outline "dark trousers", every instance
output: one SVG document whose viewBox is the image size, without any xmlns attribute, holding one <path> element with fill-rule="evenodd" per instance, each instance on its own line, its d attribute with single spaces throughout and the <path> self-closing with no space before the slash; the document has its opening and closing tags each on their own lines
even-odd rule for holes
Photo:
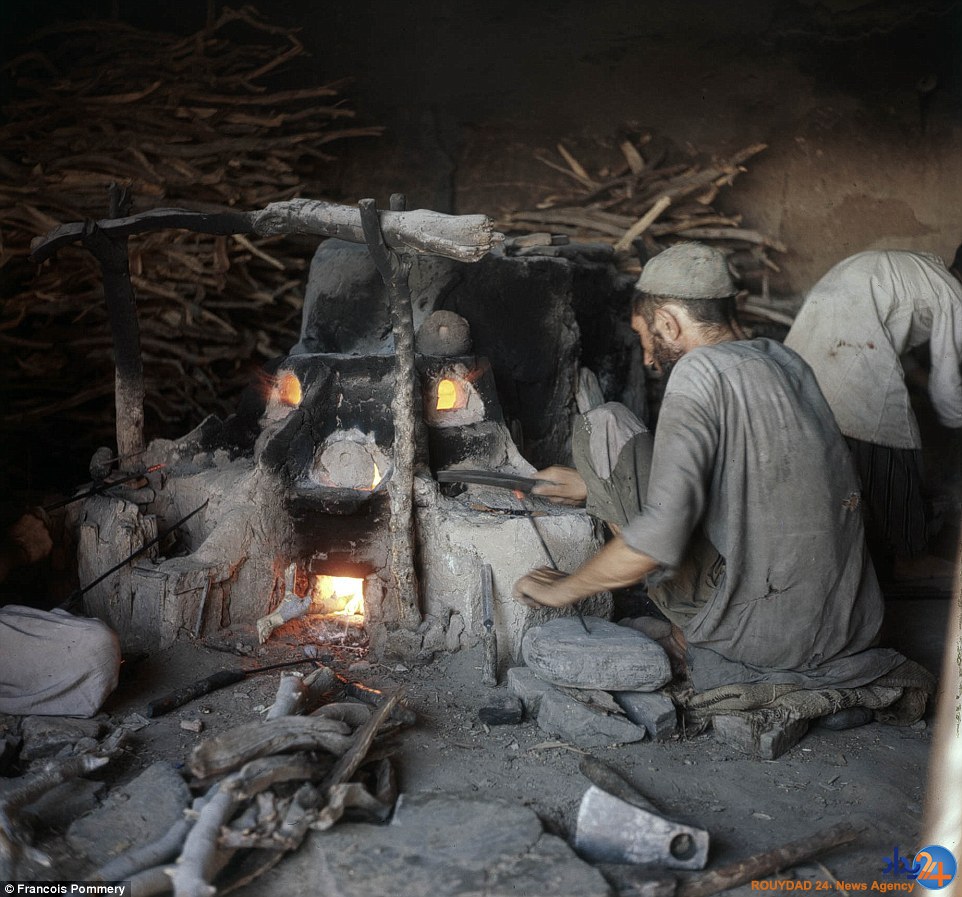
<svg viewBox="0 0 962 897">
<path fill-rule="evenodd" d="M 876 565 L 889 561 L 891 553 L 912 558 L 925 554 L 929 542 L 931 517 L 928 504 L 924 496 L 921 454 L 920 450 L 892 448 L 846 437 L 860 479 L 865 510 L 866 534 Z"/>
</svg>

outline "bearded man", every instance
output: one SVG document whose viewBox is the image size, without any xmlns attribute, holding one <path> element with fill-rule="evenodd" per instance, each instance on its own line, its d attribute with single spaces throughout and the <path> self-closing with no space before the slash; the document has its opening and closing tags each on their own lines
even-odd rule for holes
<svg viewBox="0 0 962 897">
<path fill-rule="evenodd" d="M 735 319 L 735 285 L 722 252 L 696 242 L 673 245 L 646 263 L 632 305 L 632 324 L 650 362 L 669 375 L 654 436 L 623 406 L 608 403 L 580 417 L 571 443 L 577 469 L 555 467 L 539 472 L 536 493 L 558 501 L 586 500 L 588 511 L 610 523 L 616 536 L 570 576 L 542 567 L 517 581 L 513 597 L 529 606 L 564 607 L 592 594 L 647 581 L 649 596 L 673 626 L 684 651 L 692 687 L 697 693 L 734 683 L 775 685 L 776 689 L 853 689 L 876 681 L 905 661 L 896 651 L 875 647 L 883 617 L 883 600 L 865 544 L 858 481 L 848 447 L 808 365 L 793 351 L 770 339 L 742 340 Z"/>
</svg>

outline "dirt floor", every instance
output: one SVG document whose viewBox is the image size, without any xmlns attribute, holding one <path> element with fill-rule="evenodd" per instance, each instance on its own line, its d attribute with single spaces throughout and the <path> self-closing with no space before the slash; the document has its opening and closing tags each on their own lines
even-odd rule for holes
<svg viewBox="0 0 962 897">
<path fill-rule="evenodd" d="M 897 847 L 901 855 L 913 856 L 920 846 L 927 764 L 935 719 L 931 709 L 923 721 L 904 729 L 874 723 L 840 733 L 814 728 L 793 749 L 776 761 L 756 761 L 717 741 L 711 732 L 593 750 L 592 754 L 617 769 L 668 816 L 709 830 L 709 870 L 846 822 L 864 828 L 858 840 L 786 873 L 790 879 L 823 883 L 837 891 L 835 881 L 873 884 L 884 879 L 885 862 Z M 534 721 L 491 728 L 479 721 L 478 710 L 508 692 L 503 682 L 496 690 L 481 685 L 481 648 L 441 655 L 430 664 L 378 663 L 366 656 L 365 646 L 347 641 L 318 645 L 319 659 L 349 680 L 389 693 L 402 688 L 406 705 L 416 712 L 418 723 L 395 736 L 395 762 L 401 793 L 441 792 L 477 798 L 498 798 L 535 810 L 548 832 L 570 840 L 580 801 L 589 784 L 577 769 L 584 752 L 541 730 Z M 306 641 L 296 622 L 280 629 L 261 647 L 252 626 L 220 632 L 215 643 L 183 641 L 162 652 L 125 661 L 121 682 L 101 714 L 110 729 L 125 725 L 131 729 L 128 746 L 106 768 L 88 777 L 103 781 L 110 790 L 130 782 L 160 759 L 182 770 L 193 747 L 207 736 L 263 717 L 276 692 L 280 671 L 256 675 L 185 705 L 166 716 L 145 720 L 147 703 L 223 669 L 244 669 L 301 658 Z M 883 641 L 937 674 L 941 667 L 952 592 L 888 586 Z M 955 561 L 960 532 L 959 485 L 950 478 L 954 447 L 931 442 L 930 460 L 953 492 L 947 507 L 948 523 L 932 549 L 947 560 Z M 93 867 L 89 857 L 66 851 L 62 829 L 36 831 L 37 845 L 55 853 L 57 878 L 83 877 Z M 19 730 L 18 719 L 0 716 L 0 735 Z M 256 893 L 274 896 L 269 875 Z"/>
<path fill-rule="evenodd" d="M 818 862 L 796 867 L 788 877 L 819 882 L 880 880 L 884 862 L 897 844 L 904 855 L 918 850 L 926 767 L 933 723 L 931 713 L 926 720 L 904 730 L 875 723 L 839 733 L 814 728 L 793 750 L 775 762 L 754 761 L 715 741 L 712 733 L 596 750 L 592 753 L 620 771 L 670 817 L 708 829 L 711 837 L 709 869 L 847 821 L 865 827 L 858 843 L 826 853 Z M 386 692 L 403 687 L 405 703 L 417 713 L 418 724 L 397 736 L 395 760 L 402 794 L 425 791 L 502 798 L 535 809 L 548 831 L 568 838 L 572 833 L 578 804 L 588 785 L 577 769 L 583 753 L 540 730 L 535 722 L 489 728 L 478 720 L 478 709 L 506 691 L 504 684 L 493 690 L 482 685 L 480 650 L 465 650 L 420 667 L 369 662 L 359 648 L 322 647 L 322 659 L 345 677 Z M 258 675 L 199 699 L 132 732 L 129 749 L 99 776 L 112 786 L 129 781 L 159 758 L 180 765 L 200 738 L 258 718 L 272 702 L 280 672 Z M 145 713 L 147 702 L 223 668 L 245 668 L 299 657 L 302 649 L 280 629 L 266 646 L 260 647 L 252 630 L 227 632 L 217 649 L 189 641 L 129 664 L 121 685 L 104 708 L 113 727 Z M 931 669 L 938 670 L 949 600 L 943 599 L 889 601 L 889 631 L 899 637 L 890 642 Z M 57 871 L 68 878 L 85 872 L 84 858 L 65 856 Z M 183 729 L 200 721 L 200 734 Z M 267 877 L 263 893 L 271 893 Z"/>
</svg>

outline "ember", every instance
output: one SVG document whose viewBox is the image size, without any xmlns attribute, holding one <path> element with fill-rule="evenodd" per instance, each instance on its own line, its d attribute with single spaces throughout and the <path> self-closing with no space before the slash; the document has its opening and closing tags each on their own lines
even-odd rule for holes
<svg viewBox="0 0 962 897">
<path fill-rule="evenodd" d="M 364 579 L 340 576 L 317 575 L 314 579 L 312 590 L 312 599 L 319 613 L 343 616 L 364 616 L 363 592 Z"/>
<path fill-rule="evenodd" d="M 437 391 L 437 410 L 449 410 L 455 408 L 457 404 L 458 394 L 457 387 L 453 380 L 445 378 L 438 382 Z"/>
<path fill-rule="evenodd" d="M 274 396 L 279 403 L 292 407 L 296 407 L 300 405 L 302 398 L 302 391 L 301 384 L 296 375 L 289 371 L 285 371 L 278 379 L 274 392 Z"/>
</svg>

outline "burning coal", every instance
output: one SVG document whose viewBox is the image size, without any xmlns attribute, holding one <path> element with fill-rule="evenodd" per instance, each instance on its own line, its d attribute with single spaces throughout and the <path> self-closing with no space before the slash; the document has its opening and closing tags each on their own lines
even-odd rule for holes
<svg viewBox="0 0 962 897">
<path fill-rule="evenodd" d="M 344 616 L 363 616 L 364 610 L 363 589 L 364 579 L 339 576 L 318 575 L 314 579 L 312 590 L 312 602 L 317 613 Z"/>
</svg>

